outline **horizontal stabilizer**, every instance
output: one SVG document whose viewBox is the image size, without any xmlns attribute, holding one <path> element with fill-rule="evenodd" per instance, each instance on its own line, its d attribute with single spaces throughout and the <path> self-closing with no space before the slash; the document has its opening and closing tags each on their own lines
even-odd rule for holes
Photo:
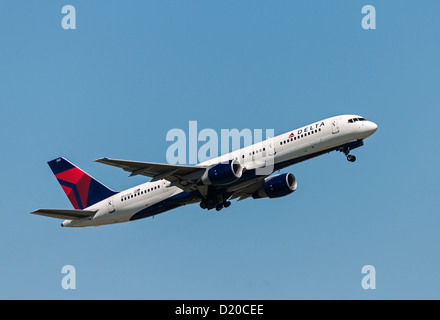
<svg viewBox="0 0 440 320">
<path fill-rule="evenodd" d="M 30 213 L 38 215 L 62 219 L 66 219 L 71 220 L 84 218 L 89 217 L 91 217 L 95 215 L 96 211 L 86 210 L 61 209 L 39 209 Z"/>
</svg>

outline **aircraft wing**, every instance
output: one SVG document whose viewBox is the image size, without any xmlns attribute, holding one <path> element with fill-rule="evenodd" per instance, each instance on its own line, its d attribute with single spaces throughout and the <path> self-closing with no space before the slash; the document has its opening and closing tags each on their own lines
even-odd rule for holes
<svg viewBox="0 0 440 320">
<path fill-rule="evenodd" d="M 238 201 L 243 200 L 247 198 L 252 196 L 255 192 L 264 186 L 264 182 L 265 182 L 264 178 L 260 178 L 262 179 L 251 184 L 237 190 L 233 192 L 232 196 L 231 196 L 230 200 L 237 199 L 238 197 Z"/>
<path fill-rule="evenodd" d="M 96 211 L 87 210 L 65 209 L 39 209 L 30 213 L 34 214 L 56 218 L 65 219 L 71 220 L 84 218 L 94 216 L 96 212 Z"/>
<path fill-rule="evenodd" d="M 188 192 L 197 190 L 196 182 L 205 172 L 207 167 L 200 166 L 178 165 L 163 164 L 157 163 L 122 160 L 105 158 L 101 158 L 94 161 L 101 163 L 121 168 L 127 172 L 131 172 L 130 176 L 141 175 L 153 178 L 152 181 L 155 181 L 165 179 L 169 181 L 174 185 Z"/>
</svg>

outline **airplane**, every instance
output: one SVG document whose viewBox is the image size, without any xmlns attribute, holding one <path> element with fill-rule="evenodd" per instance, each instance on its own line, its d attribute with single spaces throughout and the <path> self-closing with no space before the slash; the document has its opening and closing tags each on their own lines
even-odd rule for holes
<svg viewBox="0 0 440 320">
<path fill-rule="evenodd" d="M 335 151 L 343 152 L 349 162 L 354 162 L 357 158 L 349 152 L 364 145 L 364 140 L 373 134 L 377 129 L 377 124 L 358 115 L 340 115 L 315 122 L 265 140 L 196 165 L 176 165 L 102 158 L 94 161 L 121 168 L 131 175 L 142 175 L 152 178 L 149 182 L 118 192 L 107 187 L 64 158 L 60 157 L 48 162 L 51 169 L 74 208 L 75 209 L 39 209 L 30 213 L 39 215 L 63 219 L 61 227 L 80 227 L 97 226 L 127 222 L 149 217 L 189 204 L 199 203 L 202 209 L 215 209 L 219 211 L 230 206 L 233 199 L 243 200 L 247 198 L 279 198 L 293 193 L 297 188 L 297 179 L 292 173 L 272 174 L 289 166 Z"/>
</svg>

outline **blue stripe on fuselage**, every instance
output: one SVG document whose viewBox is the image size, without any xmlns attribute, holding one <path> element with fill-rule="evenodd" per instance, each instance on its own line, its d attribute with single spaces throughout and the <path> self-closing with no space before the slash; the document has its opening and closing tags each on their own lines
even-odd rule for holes
<svg viewBox="0 0 440 320">
<path fill-rule="evenodd" d="M 130 218 L 131 221 L 140 219 L 148 217 L 168 211 L 187 204 L 196 202 L 200 201 L 200 197 L 198 192 L 191 193 L 185 192 L 187 191 L 183 191 L 171 197 L 161 201 L 157 203 L 138 212 Z"/>
</svg>

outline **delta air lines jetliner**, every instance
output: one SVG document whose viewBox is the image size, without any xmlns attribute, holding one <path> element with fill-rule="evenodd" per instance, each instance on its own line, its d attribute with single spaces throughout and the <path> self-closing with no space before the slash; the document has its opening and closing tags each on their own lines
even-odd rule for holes
<svg viewBox="0 0 440 320">
<path fill-rule="evenodd" d="M 268 139 L 196 165 L 175 165 L 102 158 L 94 161 L 121 168 L 131 173 L 130 176 L 143 175 L 152 178 L 151 181 L 120 192 L 113 191 L 62 157 L 48 162 L 59 183 L 75 209 L 40 209 L 31 213 L 65 220 L 60 224 L 64 227 L 76 227 L 97 226 L 131 221 L 153 216 L 187 204 L 199 203 L 202 209 L 214 209 L 219 210 L 229 207 L 232 199 L 242 200 L 248 198 L 278 198 L 293 193 L 297 188 L 297 180 L 292 173 L 271 175 L 276 171 L 300 162 L 334 151 L 343 152 L 351 163 L 357 159 L 349 152 L 363 145 L 363 140 L 372 135 L 377 129 L 377 125 L 357 115 L 341 115 L 319 121 Z"/>
</svg>

